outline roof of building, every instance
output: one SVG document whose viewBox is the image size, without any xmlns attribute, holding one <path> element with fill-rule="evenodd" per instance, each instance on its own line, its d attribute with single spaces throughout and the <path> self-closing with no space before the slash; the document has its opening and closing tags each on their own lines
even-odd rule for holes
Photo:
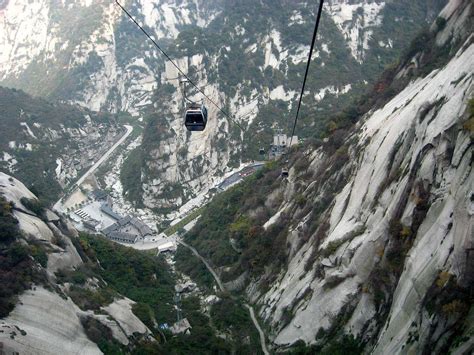
<svg viewBox="0 0 474 355">
<path fill-rule="evenodd" d="M 115 223 L 103 229 L 102 232 L 107 235 L 112 232 L 117 231 L 118 231 L 118 227 L 119 227 L 118 223 Z"/>
<path fill-rule="evenodd" d="M 135 242 L 138 237 L 138 236 L 128 233 L 126 233 L 118 231 L 115 231 L 110 233 L 106 236 L 110 239 L 118 239 L 122 241 L 131 242 Z"/>
<path fill-rule="evenodd" d="M 142 221 L 135 217 L 133 217 L 130 222 L 131 224 L 137 228 L 142 236 L 153 234 L 153 230 L 147 225 Z"/>
<path fill-rule="evenodd" d="M 100 210 L 105 213 L 111 217 L 117 220 L 119 220 L 123 218 L 121 215 L 113 211 L 108 205 L 104 204 L 102 204 Z"/>
<path fill-rule="evenodd" d="M 176 249 L 176 244 L 172 241 L 168 242 L 167 242 L 158 246 L 158 251 L 165 251 L 172 250 Z"/>
<path fill-rule="evenodd" d="M 120 231 L 121 228 L 126 226 L 130 224 L 131 225 L 135 227 L 139 232 L 142 237 L 153 234 L 153 230 L 150 228 L 143 222 L 137 218 L 135 217 L 127 216 L 122 218 L 121 218 L 115 223 L 108 227 L 103 230 L 103 233 L 107 235 L 109 233 L 116 231 Z"/>
<path fill-rule="evenodd" d="M 92 193 L 93 197 L 98 200 L 105 199 L 108 195 L 106 191 L 102 190 L 94 190 Z"/>
<path fill-rule="evenodd" d="M 83 223 L 84 224 L 95 227 L 99 225 L 100 223 L 100 222 L 96 220 L 91 218 L 91 219 L 84 220 Z"/>
</svg>

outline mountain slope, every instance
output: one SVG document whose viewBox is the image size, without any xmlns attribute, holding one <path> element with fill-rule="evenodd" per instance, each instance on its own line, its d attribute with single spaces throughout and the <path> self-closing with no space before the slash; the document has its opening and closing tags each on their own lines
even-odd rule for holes
<svg viewBox="0 0 474 355">
<path fill-rule="evenodd" d="M 140 193 L 128 193 L 131 188 L 125 186 L 125 194 L 138 196 L 136 203 L 153 208 L 171 208 L 207 190 L 219 176 L 244 160 L 256 159 L 259 146 L 268 146 L 275 129 L 287 127 L 301 83 L 315 16 L 316 6 L 305 1 L 251 1 L 229 2 L 224 0 L 175 2 L 170 0 L 132 1 L 123 3 L 169 53 L 182 69 L 218 103 L 241 121 L 243 133 L 208 102 L 211 120 L 206 133 L 189 136 L 182 126 L 183 94 L 178 87 L 176 71 L 112 2 L 68 1 L 52 5 L 45 0 L 35 0 L 30 5 L 21 0 L 8 0 L 0 12 L 0 47 L 3 54 L 0 58 L 0 82 L 4 85 L 25 89 L 30 93 L 74 102 L 94 110 L 127 111 L 141 119 L 148 115 L 149 125 L 143 140 L 141 166 L 137 181 L 143 186 Z M 304 137 L 324 137 L 327 131 L 327 117 L 346 104 L 395 59 L 413 34 L 435 17 L 445 0 L 389 2 L 336 0 L 327 2 L 323 16 L 323 24 L 316 52 L 301 120 L 308 129 L 297 133 Z M 188 94 L 192 99 L 201 101 L 201 97 L 191 90 Z"/>
<path fill-rule="evenodd" d="M 472 351 L 472 279 L 474 272 L 471 260 L 473 214 L 472 119 L 473 72 L 472 5 L 469 1 L 451 1 L 441 14 L 445 21 L 438 21 L 424 40 L 415 42 L 397 68 L 385 74 L 377 84 L 371 96 L 361 106 L 374 105 L 355 125 L 335 130 L 327 140 L 315 146 L 306 145 L 290 155 L 290 172 L 288 181 L 279 177 L 279 167 L 274 167 L 217 198 L 203 215 L 195 228 L 186 239 L 222 271 L 225 282 L 246 279 L 244 292 L 260 309 L 259 313 L 270 328 L 272 341 L 278 349 L 292 346 L 297 349 L 328 352 L 336 346 L 359 352 L 361 348 L 378 353 L 432 352 L 437 353 Z"/>
<path fill-rule="evenodd" d="M 4 173 L 0 173 L 0 298 L 0 341 L 6 353 L 39 353 L 43 354 L 76 353 L 98 354 L 103 353 L 121 354 L 140 353 L 249 353 L 259 346 L 259 337 L 248 312 L 239 302 L 223 294 L 208 300 L 201 299 L 201 290 L 186 277 L 173 271 L 162 256 L 117 244 L 99 235 L 79 234 L 65 219 L 42 207 L 36 196 L 20 182 Z M 177 301 L 180 308 L 179 314 L 192 325 L 191 332 L 172 333 L 177 313 Z M 180 289 L 181 300 L 176 300 L 176 291 Z"/>
<path fill-rule="evenodd" d="M 113 143 L 123 134 L 123 128 L 118 125 L 116 116 L 103 113 L 96 113 L 82 108 L 61 103 L 52 103 L 40 98 L 34 98 L 19 90 L 0 87 L 0 104 L 2 108 L 0 115 L 0 170 L 22 179 L 27 186 L 35 191 L 46 202 L 50 202 L 58 198 L 64 188 L 71 184 L 81 171 L 85 170 Z"/>
<path fill-rule="evenodd" d="M 169 62 L 162 77 L 163 86 L 155 92 L 155 107 L 161 110 L 152 114 L 149 127 L 145 132 L 143 148 L 143 167 L 141 177 L 145 205 L 167 207 L 181 203 L 212 186 L 218 177 L 230 167 L 235 167 L 245 160 L 258 158 L 258 147 L 268 147 L 277 128 L 285 129 L 294 112 L 293 103 L 300 88 L 308 47 L 307 42 L 311 33 L 316 11 L 304 2 L 276 3 L 247 4 L 243 3 L 229 5 L 204 29 L 196 28 L 182 31 L 177 38 L 175 47 L 171 47 L 173 56 L 179 58 L 178 63 L 194 80 L 204 86 L 213 100 L 225 105 L 235 118 L 240 118 L 245 133 L 221 114 L 209 102 L 211 122 L 204 133 L 188 135 L 182 124 L 182 93 L 176 80 L 168 80 L 179 75 Z M 433 18 L 425 8 L 426 3 L 413 3 L 396 6 L 363 2 L 351 5 L 334 1 L 323 15 L 323 24 L 310 77 L 301 120 L 306 129 L 298 135 L 305 137 L 324 137 L 328 130 L 328 117 L 363 89 L 367 80 L 380 72 L 385 61 L 390 62 L 397 56 L 408 36 L 407 28 L 416 31 L 419 27 L 398 27 L 401 32 L 394 48 L 386 48 L 377 52 L 375 44 L 362 51 L 368 56 L 361 64 L 357 61 L 347 44 L 350 36 L 335 24 L 338 14 L 352 15 L 357 33 L 363 36 L 397 26 L 396 21 L 413 22 L 411 16 L 422 13 L 428 18 Z M 200 95 L 193 95 L 195 90 L 187 90 L 192 100 L 200 100 Z M 361 26 L 367 16 L 367 29 Z M 433 9 L 441 4 L 433 3 Z"/>
</svg>

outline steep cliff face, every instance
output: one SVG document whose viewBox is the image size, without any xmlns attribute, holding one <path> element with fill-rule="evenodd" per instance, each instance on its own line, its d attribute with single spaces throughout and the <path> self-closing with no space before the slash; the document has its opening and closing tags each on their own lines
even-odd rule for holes
<svg viewBox="0 0 474 355">
<path fill-rule="evenodd" d="M 421 34 L 402 58 L 398 67 L 386 72 L 375 86 L 374 91 L 353 111 L 366 113 L 354 124 L 336 120 L 339 125 L 327 139 L 294 151 L 289 157 L 289 179 L 282 179 L 274 167 L 242 187 L 236 188 L 213 203 L 187 239 L 222 270 L 222 277 L 227 281 L 247 279 L 246 295 L 260 307 L 259 315 L 270 325 L 270 337 L 277 348 L 308 345 L 314 351 L 329 350 L 334 343 L 355 350 L 364 349 L 378 354 L 415 352 L 462 353 L 473 347 L 472 324 L 472 293 L 473 199 L 472 144 L 474 49 L 473 39 L 472 4 L 468 1 L 451 1 L 428 33 Z M 221 221 L 221 226 L 214 224 L 213 215 Z"/>
<path fill-rule="evenodd" d="M 32 94 L 64 99 L 80 104 L 96 111 L 101 109 L 124 110 L 137 114 L 141 106 L 149 102 L 150 93 L 156 86 L 156 79 L 163 61 L 157 59 L 158 55 L 134 30 L 130 23 L 121 21 L 121 9 L 113 2 L 65 1 L 52 4 L 48 1 L 38 0 L 27 2 L 20 0 L 6 1 L 0 13 L 2 32 L 0 43 L 2 50 L 0 69 L 0 76 L 3 84 L 23 89 Z M 152 28 L 155 35 L 160 39 L 174 38 L 182 25 L 206 24 L 201 4 L 191 1 L 176 5 L 171 1 L 139 1 L 134 3 L 132 12 L 141 21 Z"/>
<path fill-rule="evenodd" d="M 178 64 L 212 99 L 231 113 L 244 128 L 243 133 L 209 104 L 211 120 L 207 132 L 190 136 L 182 128 L 183 93 L 178 86 L 176 71 L 120 11 L 112 2 L 66 1 L 54 4 L 41 0 L 26 3 L 21 0 L 5 1 L 0 14 L 0 83 L 23 89 L 30 93 L 74 102 L 94 110 L 127 111 L 141 120 L 147 115 L 149 123 L 144 139 L 142 168 L 136 182 L 143 185 L 143 203 L 156 208 L 174 206 L 207 189 L 218 176 L 231 167 L 238 166 L 241 160 L 257 159 L 258 146 L 268 146 L 274 129 L 285 127 L 300 85 L 317 6 L 303 1 L 240 2 L 214 1 L 133 1 L 123 3 L 169 53 Z M 336 0 L 327 2 L 323 18 L 324 26 L 316 53 L 318 74 L 312 75 L 308 85 L 311 99 L 304 103 L 311 115 L 301 117 L 309 128 L 299 135 L 308 136 L 325 131 L 327 114 L 346 103 L 399 54 L 410 36 L 428 21 L 432 21 L 444 0 L 416 1 L 403 4 L 381 1 L 357 1 Z M 191 90 L 187 95 L 198 102 L 203 98 Z"/>
<path fill-rule="evenodd" d="M 281 345 L 294 343 L 298 338 L 308 343 L 322 343 L 329 334 L 342 330 L 368 343 L 375 353 L 394 353 L 425 350 L 441 352 L 453 346 L 454 334 L 460 335 L 466 326 L 464 322 L 470 309 L 469 289 L 473 272 L 471 258 L 473 214 L 472 129 L 462 124 L 473 116 L 466 106 L 473 93 L 472 79 L 474 47 L 472 43 L 472 22 L 464 21 L 473 14 L 470 2 L 452 2 L 443 14 L 449 25 L 435 37 L 439 44 L 445 46 L 450 28 L 462 24 L 470 35 L 447 65 L 415 80 L 383 107 L 367 114 L 339 152 L 339 158 L 347 162 L 335 169 L 322 151 L 306 152 L 309 156 L 304 174 L 325 175 L 329 180 L 308 182 L 293 166 L 284 194 L 286 198 L 301 193 L 313 204 L 328 196 L 333 196 L 328 208 L 317 217 L 317 229 L 307 242 L 299 246 L 311 220 L 316 217 L 314 210 L 304 216 L 298 225 L 294 225 L 287 237 L 290 250 L 287 269 L 283 270 L 269 291 L 262 294 L 250 290 L 250 296 L 262 306 L 261 314 L 275 329 L 274 342 Z M 278 213 L 293 213 L 295 206 L 290 201 Z M 285 313 L 291 315 L 289 323 L 282 321 Z M 413 57 L 414 62 L 424 54 L 420 53 Z M 398 75 L 403 76 L 406 71 L 403 67 Z M 305 188 L 297 187 L 301 183 L 308 184 Z"/>
</svg>

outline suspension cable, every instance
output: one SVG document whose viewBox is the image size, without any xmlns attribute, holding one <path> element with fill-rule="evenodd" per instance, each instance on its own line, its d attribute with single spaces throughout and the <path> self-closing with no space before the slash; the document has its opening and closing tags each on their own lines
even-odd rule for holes
<svg viewBox="0 0 474 355">
<path fill-rule="evenodd" d="M 306 69 L 302 87 L 300 96 L 297 109 L 296 115 L 292 130 L 289 147 L 291 147 L 292 142 L 296 127 L 300 110 L 303 94 L 304 94 L 305 86 L 310 65 L 313 51 L 316 38 L 320 22 L 323 6 L 324 0 L 320 0 L 319 8 L 316 21 L 310 49 L 308 57 Z"/>
<path fill-rule="evenodd" d="M 194 87 L 225 116 L 230 120 L 244 132 L 244 130 L 240 124 L 229 114 L 213 100 L 209 96 L 205 94 L 203 90 L 198 87 L 179 67 L 170 57 L 158 44 L 151 36 L 135 19 L 120 3 L 118 0 L 115 0 L 115 2 L 121 9 L 135 24 L 145 35 L 154 45 L 179 72 L 187 79 L 190 84 Z"/>
</svg>

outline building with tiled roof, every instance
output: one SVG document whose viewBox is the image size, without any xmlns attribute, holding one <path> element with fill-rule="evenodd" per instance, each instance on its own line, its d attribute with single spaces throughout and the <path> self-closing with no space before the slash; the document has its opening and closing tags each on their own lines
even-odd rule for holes
<svg viewBox="0 0 474 355">
<path fill-rule="evenodd" d="M 153 234 L 153 230 L 149 227 L 142 221 L 135 217 L 128 216 L 120 218 L 117 222 L 106 228 L 101 231 L 110 239 L 118 241 L 119 238 L 126 239 L 128 240 L 127 243 L 134 243 L 138 240 Z M 129 238 L 125 238 L 125 235 L 131 236 Z M 120 232 L 120 235 L 115 234 Z"/>
</svg>

